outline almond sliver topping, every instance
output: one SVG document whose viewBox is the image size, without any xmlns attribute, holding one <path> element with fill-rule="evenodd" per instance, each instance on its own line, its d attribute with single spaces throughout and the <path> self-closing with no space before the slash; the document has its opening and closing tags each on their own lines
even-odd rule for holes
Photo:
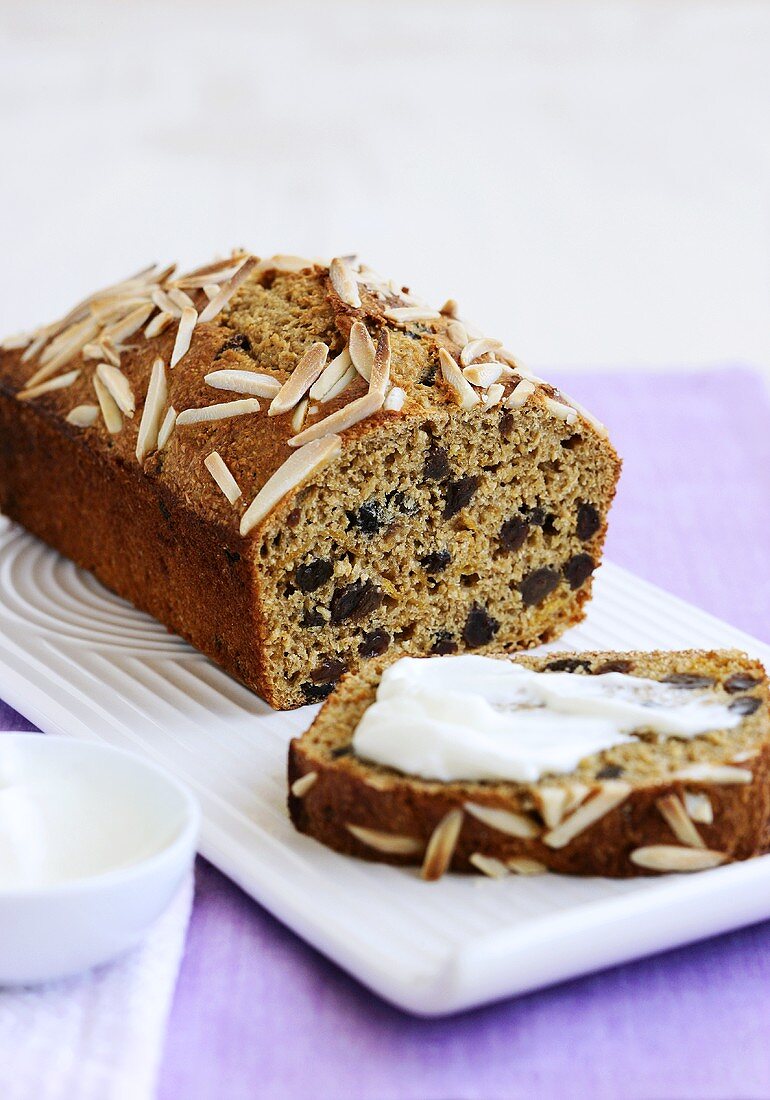
<svg viewBox="0 0 770 1100">
<path fill-rule="evenodd" d="M 448 812 L 435 827 L 427 846 L 420 876 L 427 881 L 435 881 L 443 875 L 450 865 L 463 823 L 464 815 L 462 809 L 455 809 Z"/>
<path fill-rule="evenodd" d="M 464 376 L 471 384 L 483 388 L 487 388 L 497 382 L 503 373 L 504 368 L 503 365 L 494 363 L 485 363 L 465 367 L 462 372 Z"/>
<path fill-rule="evenodd" d="M 479 853 L 472 853 L 469 858 L 469 862 L 483 874 L 488 877 L 495 879 L 507 877 L 510 873 L 510 869 L 499 859 Z"/>
<path fill-rule="evenodd" d="M 355 380 L 359 377 L 357 372 L 351 363 L 347 370 L 339 380 L 326 394 L 320 401 L 321 404 L 326 403 L 337 397 Z"/>
<path fill-rule="evenodd" d="M 531 395 L 535 392 L 536 388 L 534 383 L 526 379 L 519 382 L 515 387 L 504 403 L 506 408 L 510 409 L 522 407 Z"/>
<path fill-rule="evenodd" d="M 289 446 L 299 447 L 333 433 L 338 433 L 347 429 L 355 424 L 379 411 L 383 404 L 382 394 L 369 392 L 363 396 L 350 402 L 327 417 L 311 425 L 298 434 L 288 440 Z"/>
<path fill-rule="evenodd" d="M 347 823 L 346 828 L 358 840 L 365 845 L 386 854 L 403 855 L 415 854 L 421 851 L 423 847 L 422 843 L 417 839 L 402 835 L 389 833 Z"/>
<path fill-rule="evenodd" d="M 289 378 L 283 385 L 269 407 L 268 412 L 269 416 L 279 415 L 291 410 L 302 399 L 324 370 L 329 350 L 328 346 L 321 342 L 316 342 L 303 355 Z"/>
<path fill-rule="evenodd" d="M 288 494 L 313 475 L 319 471 L 341 452 L 342 439 L 337 435 L 328 435 L 296 451 L 279 467 L 262 487 L 242 517 L 240 525 L 240 536 L 245 536 Z"/>
<path fill-rule="evenodd" d="M 291 786 L 291 792 L 294 797 L 299 798 L 303 798 L 314 785 L 318 779 L 318 773 L 315 771 L 310 771 L 305 774 L 294 781 Z"/>
<path fill-rule="evenodd" d="M 455 320 L 451 320 L 447 326 L 447 335 L 452 342 L 456 344 L 462 349 L 469 341 L 469 337 L 466 329 L 462 322 Z"/>
<path fill-rule="evenodd" d="M 167 398 L 167 384 L 164 364 L 162 359 L 157 358 L 153 365 L 139 427 L 136 449 L 137 460 L 142 463 L 147 455 L 157 447 L 159 429 L 163 412 Z"/>
<path fill-rule="evenodd" d="M 247 398 L 237 401 L 213 404 L 209 406 L 188 409 L 179 413 L 176 419 L 176 423 L 179 427 L 199 423 L 217 421 L 237 416 L 252 414 L 258 412 L 260 408 L 259 401 L 255 398 Z"/>
<path fill-rule="evenodd" d="M 673 773 L 671 778 L 683 780 L 700 781 L 717 785 L 747 784 L 752 782 L 753 774 L 750 770 L 729 765 L 718 765 L 706 763 L 689 765 Z"/>
<path fill-rule="evenodd" d="M 631 785 L 620 782 L 607 782 L 596 796 L 582 805 L 554 829 L 543 836 L 543 842 L 551 848 L 558 849 L 565 847 L 572 839 L 584 831 L 624 801 L 631 792 Z"/>
<path fill-rule="evenodd" d="M 514 872 L 520 875 L 539 875 L 547 872 L 547 867 L 539 861 L 526 857 L 512 857 L 507 860 L 507 866 Z"/>
<path fill-rule="evenodd" d="M 117 434 L 122 430 L 123 422 L 120 411 L 114 399 L 99 376 L 95 374 L 92 380 L 104 421 L 108 431 L 112 434 Z"/>
<path fill-rule="evenodd" d="M 68 423 L 81 428 L 92 426 L 98 418 L 100 410 L 98 405 L 88 404 L 83 404 L 75 407 L 67 414 L 66 419 Z"/>
<path fill-rule="evenodd" d="M 168 293 L 164 290 L 159 288 L 152 293 L 152 303 L 161 311 L 166 313 L 175 318 L 180 318 L 182 313 L 182 307 L 175 303 Z"/>
<path fill-rule="evenodd" d="M 113 398 L 121 412 L 127 417 L 132 418 L 135 411 L 135 400 L 133 391 L 126 377 L 120 369 L 107 363 L 100 363 L 95 371 Z"/>
<path fill-rule="evenodd" d="M 199 319 L 196 310 L 190 307 L 183 309 L 177 332 L 169 367 L 174 368 L 189 350 L 194 329 Z"/>
<path fill-rule="evenodd" d="M 415 322 L 439 320 L 442 315 L 437 311 L 420 306 L 408 306 L 389 309 L 384 311 L 384 317 L 394 322 L 405 324 Z"/>
<path fill-rule="evenodd" d="M 222 369 L 213 371 L 205 375 L 205 382 L 213 388 L 251 395 L 258 397 L 271 398 L 275 397 L 281 389 L 281 384 L 279 380 L 269 374 L 236 369 Z"/>
<path fill-rule="evenodd" d="M 156 316 L 152 318 L 145 328 L 144 333 L 145 338 L 149 339 L 159 335 L 173 322 L 174 318 L 172 314 L 161 310 Z"/>
<path fill-rule="evenodd" d="M 694 825 L 687 811 L 678 796 L 674 794 L 669 794 L 658 799 L 656 804 L 662 816 L 678 841 L 685 845 L 697 848 L 706 848 L 705 844 Z"/>
<path fill-rule="evenodd" d="M 204 464 L 218 486 L 231 504 L 235 503 L 241 496 L 242 492 L 230 470 L 217 451 L 213 451 L 204 459 Z"/>
<path fill-rule="evenodd" d="M 464 345 L 461 352 L 461 362 L 463 366 L 468 366 L 481 356 L 489 352 L 495 351 L 502 346 L 501 341 L 489 338 L 483 337 L 478 339 L 473 339 Z"/>
<path fill-rule="evenodd" d="M 526 815 L 498 808 L 472 803 L 465 803 L 465 810 L 478 820 L 492 829 L 509 835 L 521 838 L 531 838 L 537 836 L 540 830 Z"/>
<path fill-rule="evenodd" d="M 386 411 L 400 412 L 403 406 L 406 398 L 406 393 L 402 388 L 394 386 L 389 390 L 382 408 Z"/>
<path fill-rule="evenodd" d="M 633 863 L 645 869 L 666 872 L 687 872 L 710 869 L 726 862 L 728 858 L 725 853 L 706 849 L 701 849 L 671 845 L 654 845 L 639 848 L 631 852 L 630 858 Z"/>
<path fill-rule="evenodd" d="M 361 322 L 355 322 L 351 327 L 349 341 L 349 349 L 352 361 L 357 371 L 369 383 L 376 355 L 376 348 L 366 326 Z"/>
<path fill-rule="evenodd" d="M 352 308 L 358 309 L 362 306 L 357 284 L 348 264 L 344 259 L 337 257 L 332 259 L 329 269 L 330 280 L 335 291 L 341 301 Z"/>
<path fill-rule="evenodd" d="M 175 408 L 171 405 L 165 414 L 158 433 L 157 448 L 160 452 L 165 447 L 172 433 L 175 426 L 177 415 Z"/>
<path fill-rule="evenodd" d="M 380 394 L 384 399 L 389 383 L 391 364 L 391 350 L 388 329 L 383 329 L 379 336 L 377 346 L 374 363 L 372 369 L 369 388 L 370 392 Z"/>
<path fill-rule="evenodd" d="M 40 383 L 37 385 L 18 392 L 17 397 L 20 400 L 24 400 L 34 398 L 43 394 L 69 387 L 76 380 L 80 373 L 80 370 L 76 369 L 59 376 Z"/>
<path fill-rule="evenodd" d="M 347 347 L 328 364 L 310 388 L 309 397 L 314 400 L 324 401 L 329 393 L 346 373 L 352 364 L 349 351 Z"/>
<path fill-rule="evenodd" d="M 570 406 L 565 404 L 550 397 L 545 397 L 545 404 L 548 409 L 554 416 L 570 425 L 575 423 L 578 415 L 576 410 Z"/>
<path fill-rule="evenodd" d="M 454 359 L 444 348 L 439 348 L 439 356 L 442 374 L 445 381 L 456 393 L 458 402 L 463 409 L 468 410 L 480 402 L 480 398 L 464 376 L 460 368 Z"/>
<path fill-rule="evenodd" d="M 206 323 L 211 321 L 218 315 L 245 280 L 252 274 L 258 263 L 255 257 L 248 257 L 231 278 L 222 288 L 219 294 L 211 300 L 201 313 L 199 319 L 199 323 Z"/>
<path fill-rule="evenodd" d="M 712 824 L 714 818 L 712 805 L 708 795 L 704 793 L 685 791 L 684 796 L 684 804 L 689 817 L 695 822 L 702 824 Z"/>
<path fill-rule="evenodd" d="M 144 325 L 154 310 L 153 302 L 148 302 L 136 308 L 120 321 L 103 329 L 100 338 L 110 340 L 116 344 L 122 343 L 129 338 L 140 328 Z"/>
<path fill-rule="evenodd" d="M 504 394 L 505 390 L 504 386 L 498 382 L 489 387 L 482 399 L 486 408 L 490 408 L 499 404 Z"/>
</svg>

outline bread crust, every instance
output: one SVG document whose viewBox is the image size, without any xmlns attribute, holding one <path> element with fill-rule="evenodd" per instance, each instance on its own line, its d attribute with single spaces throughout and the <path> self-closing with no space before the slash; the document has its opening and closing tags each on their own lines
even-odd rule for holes
<svg viewBox="0 0 770 1100">
<path fill-rule="evenodd" d="M 626 797 L 559 849 L 543 842 L 548 830 L 537 802 L 541 784 L 436 783 L 407 776 L 343 756 L 335 759 L 321 749 L 313 731 L 323 727 L 329 744 L 337 721 L 342 744 L 353 736 L 349 715 L 359 716 L 375 696 L 377 676 L 346 678 L 305 735 L 291 742 L 288 765 L 289 813 L 296 828 L 345 855 L 403 865 L 420 863 L 433 832 L 451 811 L 463 811 L 462 826 L 448 869 L 459 872 L 479 871 L 470 858 L 479 854 L 507 865 L 518 859 L 534 860 L 552 872 L 583 876 L 597 875 L 622 878 L 658 873 L 632 862 L 631 853 L 650 846 L 682 846 L 660 810 L 660 800 L 673 795 L 684 805 L 685 795 L 707 795 L 713 811 L 713 822 L 696 825 L 706 849 L 723 854 L 725 862 L 748 859 L 766 850 L 770 815 L 770 724 L 768 720 L 768 685 L 762 665 L 732 651 L 688 652 L 669 654 L 568 653 L 512 658 L 538 670 L 557 659 L 587 658 L 594 665 L 619 659 L 632 660 L 638 675 L 650 675 L 650 656 L 679 672 L 721 669 L 723 673 L 741 672 L 758 678 L 752 693 L 761 699 L 761 706 L 751 720 L 757 724 L 756 746 L 750 760 L 736 763 L 735 767 L 752 772 L 750 783 L 728 783 L 661 776 L 658 780 L 631 785 Z M 465 809 L 468 803 L 520 815 L 532 823 L 535 836 L 510 836 L 486 824 Z M 380 851 L 350 833 L 350 825 L 417 840 L 414 853 L 402 854 Z M 588 785 L 581 806 L 614 784 L 610 781 Z M 312 772 L 318 776 L 299 797 L 291 791 L 295 783 Z"/>
</svg>

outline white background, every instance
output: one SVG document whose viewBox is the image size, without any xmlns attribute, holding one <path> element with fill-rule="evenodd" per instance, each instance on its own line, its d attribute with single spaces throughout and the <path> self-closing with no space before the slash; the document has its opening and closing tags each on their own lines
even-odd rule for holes
<svg viewBox="0 0 770 1100">
<path fill-rule="evenodd" d="M 770 368 L 770 5 L 738 2 L 491 2 L 261 3 L 256 0 L 158 0 L 154 3 L 0 3 L 0 271 L 0 331 L 7 333 L 59 314 L 80 294 L 156 259 L 193 263 L 240 244 L 264 255 L 279 251 L 321 256 L 356 250 L 377 268 L 405 280 L 436 303 L 453 294 L 466 314 L 534 365 L 695 365 L 743 361 Z"/>
</svg>

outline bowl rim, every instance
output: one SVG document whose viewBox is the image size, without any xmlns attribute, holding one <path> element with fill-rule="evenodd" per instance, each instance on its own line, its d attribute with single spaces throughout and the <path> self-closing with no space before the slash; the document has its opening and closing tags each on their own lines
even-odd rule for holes
<svg viewBox="0 0 770 1100">
<path fill-rule="evenodd" d="M 189 787 L 160 765 L 138 753 L 102 742 L 69 737 L 62 734 L 48 734 L 26 731 L 22 732 L 0 732 L 0 745 L 5 737 L 18 741 L 38 744 L 53 741 L 58 745 L 68 745 L 83 751 L 130 760 L 131 764 L 154 774 L 180 797 L 183 805 L 182 823 L 177 833 L 157 850 L 126 865 L 49 884 L 32 885 L 17 887 L 0 887 L 0 903 L 19 900 L 51 899 L 82 895 L 92 891 L 130 885 L 132 881 L 153 873 L 166 863 L 172 865 L 192 848 L 193 857 L 196 851 L 202 816 L 200 803 Z"/>
</svg>

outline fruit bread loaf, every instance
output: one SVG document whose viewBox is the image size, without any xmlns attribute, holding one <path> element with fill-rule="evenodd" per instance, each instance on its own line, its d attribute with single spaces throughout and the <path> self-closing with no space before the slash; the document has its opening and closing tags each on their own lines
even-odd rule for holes
<svg viewBox="0 0 770 1100">
<path fill-rule="evenodd" d="M 432 880 L 448 869 L 496 876 L 543 871 L 621 877 L 664 872 L 697 870 L 751 857 L 767 848 L 770 815 L 768 685 L 763 666 L 735 651 L 666 653 L 567 653 L 499 658 L 509 667 L 497 670 L 498 660 L 449 657 L 397 662 L 388 669 L 389 692 L 378 691 L 379 673 L 373 666 L 345 678 L 304 735 L 292 742 L 289 755 L 290 815 L 297 829 L 341 852 L 370 860 L 423 865 L 423 876 Z M 478 724 L 463 757 L 459 714 L 473 714 L 474 701 L 461 703 L 448 688 L 443 715 L 441 699 L 432 703 L 449 732 L 436 742 L 415 691 L 414 665 L 436 683 L 461 684 L 463 665 L 483 666 L 489 684 L 505 685 L 505 691 L 544 691 L 558 700 L 555 711 L 525 697 L 513 711 L 517 724 L 535 720 L 536 749 L 545 764 L 523 781 L 499 781 L 501 762 L 480 761 L 478 753 L 498 750 Z M 606 739 L 597 725 L 619 702 L 634 707 L 624 719 L 627 734 Z M 597 750 L 554 771 L 547 764 L 576 751 L 571 736 Z M 509 686 L 510 667 L 536 672 L 536 688 Z M 402 700 L 406 714 L 400 731 L 387 723 L 386 705 Z M 510 698 L 497 689 L 497 717 L 510 718 Z M 585 708 L 598 694 L 606 700 L 604 717 Z M 542 720 L 555 723 L 549 746 Z M 522 769 L 532 754 L 526 748 L 515 767 Z M 579 726 L 563 726 L 570 709 Z M 375 746 L 378 764 L 363 756 Z M 572 695 L 582 702 L 576 707 L 564 704 Z M 409 764 L 408 772 L 392 766 L 401 760 Z M 725 728 L 702 731 L 716 720 Z"/>
<path fill-rule="evenodd" d="M 552 638 L 581 618 L 601 550 L 620 463 L 603 427 L 583 408 L 518 364 L 506 349 L 459 319 L 454 301 L 437 310 L 348 257 L 323 264 L 289 256 L 265 260 L 239 253 L 187 274 L 151 268 L 87 298 L 56 323 L 5 341 L 0 357 L 0 509 L 188 640 L 278 708 L 324 699 L 343 672 L 384 656 L 523 648 Z"/>
</svg>

